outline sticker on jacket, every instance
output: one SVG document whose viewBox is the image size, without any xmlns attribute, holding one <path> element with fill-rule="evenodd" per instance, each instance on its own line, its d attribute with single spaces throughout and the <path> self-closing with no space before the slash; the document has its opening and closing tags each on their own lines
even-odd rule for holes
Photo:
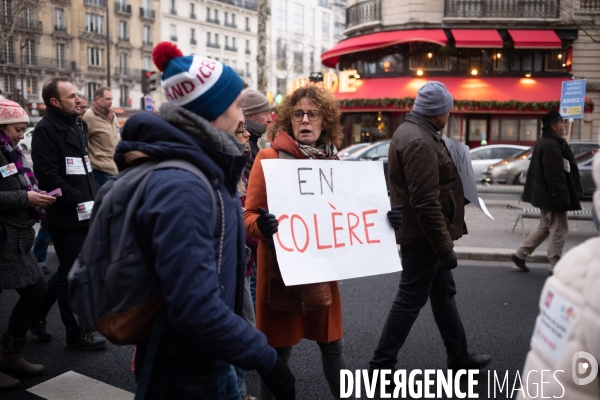
<svg viewBox="0 0 600 400">
<path fill-rule="evenodd" d="M 567 299 L 550 290 L 545 293 L 545 297 L 535 326 L 533 339 L 544 353 L 556 360 L 560 359 L 573 330 L 581 314 L 580 307 L 576 305 Z"/>
<path fill-rule="evenodd" d="M 87 174 L 84 166 L 83 159 L 81 158 L 70 157 L 66 157 L 66 174 L 69 175 L 85 175 Z"/>
<path fill-rule="evenodd" d="M 564 170 L 568 173 L 572 172 L 571 171 L 571 168 L 570 163 L 567 159 L 563 159 L 564 166 Z"/>
<path fill-rule="evenodd" d="M 89 201 L 87 202 L 81 203 L 77 205 L 77 209 L 78 217 L 79 221 L 87 220 L 90 219 L 92 211 L 94 205 L 94 201 Z"/>
<path fill-rule="evenodd" d="M 84 156 L 84 161 L 85 159 L 86 166 L 88 173 L 92 172 L 92 168 L 89 157 L 88 156 Z"/>
<path fill-rule="evenodd" d="M 16 164 L 12 163 L 7 165 L 0 167 L 0 172 L 3 178 L 5 178 L 18 173 L 17 169 Z"/>
</svg>

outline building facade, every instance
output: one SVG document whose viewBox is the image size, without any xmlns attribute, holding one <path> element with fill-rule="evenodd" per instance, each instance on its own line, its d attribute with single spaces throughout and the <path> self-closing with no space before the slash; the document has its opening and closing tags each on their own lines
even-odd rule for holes
<svg viewBox="0 0 600 400">
<path fill-rule="evenodd" d="M 562 81 L 577 78 L 588 78 L 589 86 L 597 74 L 592 66 L 584 67 L 579 53 L 582 46 L 578 26 L 555 0 L 430 0 L 416 1 L 368 0 L 364 1 L 348 0 L 345 34 L 349 37 L 322 55 L 322 63 L 329 67 L 336 67 L 340 74 L 336 95 L 343 107 L 346 131 L 346 144 L 389 138 L 411 110 L 418 88 L 429 80 L 437 80 L 446 84 L 456 100 L 445 134 L 473 147 L 485 143 L 505 143 L 534 144 L 541 133 L 539 117 L 551 109 L 558 109 Z M 596 96 L 588 92 L 585 121 L 576 120 L 572 134 L 574 138 L 595 139 L 597 135 L 593 101 Z M 587 45 L 587 55 L 597 62 L 600 49 L 597 43 Z"/>
<path fill-rule="evenodd" d="M 141 79 L 142 69 L 152 69 L 151 55 L 153 44 L 159 41 L 160 31 L 158 18 L 159 0 L 52 0 L 43 3 L 43 7 L 27 9 L 18 21 L 14 34 L 8 41 L 0 58 L 0 87 L 4 96 L 23 102 L 34 117 L 43 115 L 45 107 L 41 98 L 41 90 L 44 82 L 56 76 L 68 77 L 79 92 L 91 102 L 95 89 L 101 86 L 111 86 L 114 99 L 113 106 L 122 123 L 132 113 L 141 108 Z M 6 5 L 19 0 L 2 0 Z"/>
<path fill-rule="evenodd" d="M 257 0 L 162 0 L 161 5 L 161 41 L 170 41 L 177 44 L 185 55 L 200 55 L 215 59 L 232 68 L 239 74 L 249 88 L 256 89 L 257 75 L 257 29 L 258 25 L 257 6 Z"/>
<path fill-rule="evenodd" d="M 344 32 L 346 24 L 346 0 L 270 0 L 270 7 L 271 13 L 268 26 L 268 82 L 269 92 L 275 97 L 285 94 L 294 80 L 305 77 L 315 72 L 326 72 L 330 70 L 321 64 L 320 56 L 344 38 Z"/>
</svg>

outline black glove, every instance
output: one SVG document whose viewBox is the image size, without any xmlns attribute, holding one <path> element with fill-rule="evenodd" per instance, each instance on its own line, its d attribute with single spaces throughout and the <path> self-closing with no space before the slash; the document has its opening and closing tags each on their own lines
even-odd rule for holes
<svg viewBox="0 0 600 400">
<path fill-rule="evenodd" d="M 454 250 L 443 256 L 438 257 L 439 259 L 439 267 L 442 269 L 446 269 L 448 270 L 456 268 L 458 264 L 457 263 L 457 259 Z"/>
<path fill-rule="evenodd" d="M 392 211 L 388 211 L 387 216 L 391 226 L 392 226 L 394 230 L 395 230 L 399 229 L 402 225 L 402 210 L 403 206 L 395 206 L 390 210 Z"/>
<path fill-rule="evenodd" d="M 267 210 L 260 208 L 256 209 L 260 214 L 256 221 L 258 227 L 262 234 L 266 239 L 270 239 L 278 230 L 278 221 L 274 214 L 270 214 Z"/>
<path fill-rule="evenodd" d="M 271 391 L 277 400 L 295 400 L 295 379 L 287 365 L 279 358 L 278 358 L 272 371 L 261 376 L 263 381 Z"/>
</svg>

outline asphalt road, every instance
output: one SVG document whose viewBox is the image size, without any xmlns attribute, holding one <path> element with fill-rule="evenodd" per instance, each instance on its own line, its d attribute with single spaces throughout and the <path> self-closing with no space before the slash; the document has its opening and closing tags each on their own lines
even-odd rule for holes
<svg viewBox="0 0 600 400">
<path fill-rule="evenodd" d="M 516 371 L 522 368 L 538 311 L 538 298 L 547 275 L 545 267 L 534 267 L 529 275 L 519 272 L 506 263 L 488 263 L 464 261 L 455 271 L 458 292 L 457 301 L 467 335 L 470 352 L 491 354 L 493 358 L 492 369 L 503 375 L 509 370 L 511 383 Z M 56 336 L 50 344 L 32 341 L 26 351 L 26 359 L 46 365 L 46 372 L 43 376 L 23 380 L 20 388 L 13 391 L 0 393 L 1 400 L 24 400 L 41 398 L 25 390 L 71 370 L 130 392 L 135 391 L 135 382 L 130 371 L 132 348 L 110 345 L 107 350 L 89 353 L 64 348 L 64 333 L 56 305 L 49 316 L 49 328 Z M 366 368 L 377 342 L 388 311 L 395 294 L 399 277 L 399 273 L 342 281 L 340 287 L 343 301 L 346 356 L 349 368 L 353 370 Z M 398 369 L 445 369 L 445 351 L 428 304 L 417 320 L 405 345 L 399 354 Z M 298 399 L 332 399 L 322 372 L 319 350 L 315 343 L 303 341 L 294 349 L 291 367 L 297 379 Z M 6 327 L 10 311 L 17 299 L 16 291 L 3 291 L 0 303 L 0 327 Z M 482 374 L 477 387 L 481 398 L 487 398 L 487 374 Z M 251 372 L 247 378 L 249 393 L 257 395 L 257 375 Z M 57 265 L 56 256 L 52 251 L 49 255 L 49 265 L 54 271 Z M 498 393 L 496 399 L 506 397 Z"/>
</svg>

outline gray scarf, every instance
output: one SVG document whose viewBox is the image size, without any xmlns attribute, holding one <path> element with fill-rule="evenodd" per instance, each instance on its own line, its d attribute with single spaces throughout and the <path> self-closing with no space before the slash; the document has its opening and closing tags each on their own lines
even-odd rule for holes
<svg viewBox="0 0 600 400">
<path fill-rule="evenodd" d="M 243 155 L 245 149 L 245 145 L 239 142 L 233 134 L 229 134 L 222 131 L 210 124 L 207 120 L 192 112 L 181 107 L 165 102 L 160 106 L 159 111 L 161 117 L 166 121 L 175 126 L 179 129 L 210 144 L 215 148 L 220 151 L 233 156 L 239 156 Z"/>
</svg>

